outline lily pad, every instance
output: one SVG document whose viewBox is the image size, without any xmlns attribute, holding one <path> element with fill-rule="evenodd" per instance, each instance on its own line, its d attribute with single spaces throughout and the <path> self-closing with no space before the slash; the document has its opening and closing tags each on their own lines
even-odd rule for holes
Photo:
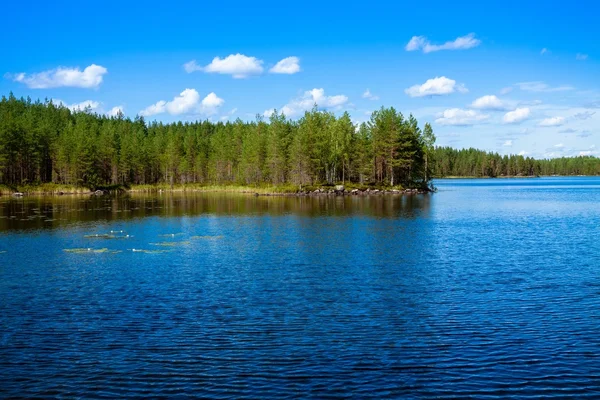
<svg viewBox="0 0 600 400">
<path fill-rule="evenodd" d="M 92 235 L 87 235 L 83 236 L 86 238 L 95 239 L 125 239 L 133 237 L 134 236 L 128 235 L 124 235 L 104 234 L 94 234 Z"/>
<path fill-rule="evenodd" d="M 136 249 L 131 249 L 132 252 L 141 253 L 152 254 L 156 254 L 169 252 L 172 250 L 154 250 Z"/>
<path fill-rule="evenodd" d="M 207 235 L 203 236 L 192 236 L 191 239 L 200 240 L 215 240 L 222 239 L 223 237 L 222 235 L 214 236 L 210 236 Z"/>
<path fill-rule="evenodd" d="M 167 242 L 151 243 L 149 244 L 156 246 L 172 247 L 186 245 L 187 245 L 191 243 L 188 241 L 182 241 L 178 242 Z"/>
<path fill-rule="evenodd" d="M 114 254 L 122 253 L 121 252 L 120 250 L 110 250 L 107 248 L 93 249 L 95 248 L 76 248 L 72 249 L 64 249 L 65 252 L 75 254 L 97 254 L 101 253 Z"/>
</svg>

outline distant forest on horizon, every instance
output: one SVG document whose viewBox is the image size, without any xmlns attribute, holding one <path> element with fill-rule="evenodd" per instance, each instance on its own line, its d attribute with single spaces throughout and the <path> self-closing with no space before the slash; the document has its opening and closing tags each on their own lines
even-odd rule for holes
<svg viewBox="0 0 600 400">
<path fill-rule="evenodd" d="M 314 108 L 295 122 L 276 112 L 267 120 L 260 117 L 255 121 L 212 122 L 208 121 L 167 123 L 147 122 L 140 116 L 132 120 L 121 115 L 114 117 L 83 111 L 74 112 L 61 105 L 10 96 L 0 99 L 0 184 L 11 185 L 54 183 L 90 186 L 171 183 L 241 184 L 246 185 L 274 184 L 315 185 L 343 182 L 410 187 L 428 186 L 432 177 L 457 176 L 484 177 L 558 175 L 600 175 L 600 158 L 586 156 L 538 160 L 518 155 L 506 155 L 474 149 L 458 149 L 435 146 L 435 136 L 430 123 L 421 127 L 412 115 L 406 116 L 392 108 L 382 108 L 373 112 L 368 122 L 355 125 L 346 111 L 340 116 Z"/>
</svg>

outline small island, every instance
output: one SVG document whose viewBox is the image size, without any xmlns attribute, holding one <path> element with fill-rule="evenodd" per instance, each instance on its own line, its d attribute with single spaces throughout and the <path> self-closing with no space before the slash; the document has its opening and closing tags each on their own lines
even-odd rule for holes
<svg viewBox="0 0 600 400">
<path fill-rule="evenodd" d="M 102 194 L 112 191 L 230 191 L 258 194 L 294 194 L 307 195 L 340 194 L 420 193 L 433 190 L 432 178 L 450 176 L 475 177 L 533 177 L 541 175 L 600 175 L 600 159 L 593 157 L 579 157 L 538 160 L 520 155 L 501 155 L 474 149 L 457 149 L 435 146 L 436 137 L 430 124 L 420 125 L 413 115 L 406 116 L 392 107 L 374 111 L 367 122 L 355 124 L 347 111 L 338 116 L 315 107 L 295 121 L 276 111 L 267 119 L 257 115 L 255 121 L 214 122 L 208 121 L 166 123 L 145 121 L 143 117 L 127 118 L 121 113 L 112 117 L 85 110 L 75 111 L 52 102 L 18 98 L 12 94 L 0 100 L 0 195 L 89 193 Z"/>
</svg>

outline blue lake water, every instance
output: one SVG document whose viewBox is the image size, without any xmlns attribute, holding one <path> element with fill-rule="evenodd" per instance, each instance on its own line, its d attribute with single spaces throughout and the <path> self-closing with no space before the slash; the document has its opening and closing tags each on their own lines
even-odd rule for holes
<svg viewBox="0 0 600 400">
<path fill-rule="evenodd" d="M 99 398 L 144 397 L 269 398 L 293 397 L 424 398 L 600 398 L 600 178 L 544 178 L 513 180 L 438 180 L 439 192 L 434 195 L 349 197 L 259 197 L 217 194 L 162 195 L 109 198 L 71 197 L 0 199 L 0 397 L 68 397 Z"/>
</svg>

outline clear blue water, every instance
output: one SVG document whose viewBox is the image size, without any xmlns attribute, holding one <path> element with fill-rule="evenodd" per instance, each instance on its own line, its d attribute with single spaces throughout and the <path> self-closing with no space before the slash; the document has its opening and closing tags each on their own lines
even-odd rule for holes
<svg viewBox="0 0 600 400">
<path fill-rule="evenodd" d="M 0 397 L 62 397 L 105 398 L 139 397 L 269 398 L 294 397 L 515 398 L 600 398 L 600 178 L 546 178 L 515 180 L 439 180 L 436 195 L 330 198 L 273 198 L 207 194 L 89 199 L 84 197 L 0 199 Z M 111 233 L 114 237 L 86 239 L 85 235 Z"/>
</svg>

